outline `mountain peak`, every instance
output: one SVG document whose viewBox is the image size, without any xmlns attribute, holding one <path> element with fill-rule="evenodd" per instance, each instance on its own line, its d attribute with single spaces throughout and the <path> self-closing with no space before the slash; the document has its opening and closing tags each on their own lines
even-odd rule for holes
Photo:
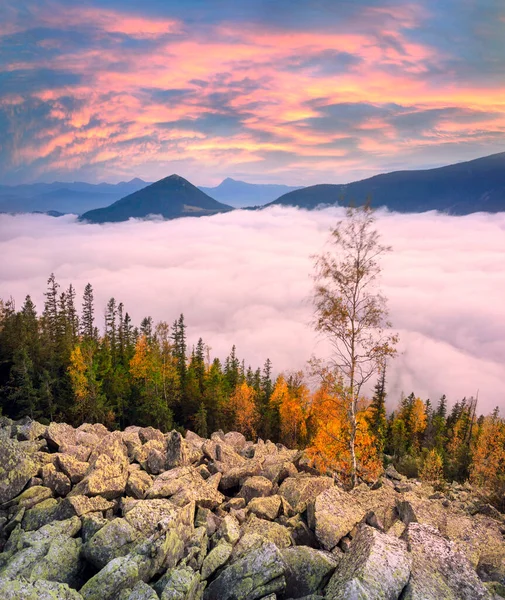
<svg viewBox="0 0 505 600">
<path fill-rule="evenodd" d="M 164 218 L 171 219 L 186 216 L 199 216 L 210 215 L 231 210 L 231 207 L 217 201 L 196 187 L 184 178 L 176 174 L 172 174 L 139 190 L 128 195 L 107 207 L 100 209 L 89 211 L 81 216 L 81 220 L 98 223 L 128 220 L 130 218 L 144 218 L 150 215 L 160 215 Z"/>
</svg>

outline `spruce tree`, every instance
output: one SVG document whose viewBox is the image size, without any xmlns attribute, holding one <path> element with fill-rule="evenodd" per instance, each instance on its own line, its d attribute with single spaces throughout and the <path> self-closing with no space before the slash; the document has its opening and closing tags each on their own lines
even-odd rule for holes
<svg viewBox="0 0 505 600">
<path fill-rule="evenodd" d="M 82 336 L 87 340 L 96 340 L 95 331 L 96 333 L 94 322 L 94 298 L 92 285 L 89 282 L 85 287 L 82 306 L 81 329 Z"/>
<path fill-rule="evenodd" d="M 386 370 L 384 366 L 375 387 L 375 390 L 370 407 L 370 416 L 368 420 L 371 432 L 373 433 L 377 441 L 377 448 L 380 454 L 384 453 L 387 431 L 386 404 L 385 406 L 386 394 L 385 386 L 386 382 Z"/>
</svg>

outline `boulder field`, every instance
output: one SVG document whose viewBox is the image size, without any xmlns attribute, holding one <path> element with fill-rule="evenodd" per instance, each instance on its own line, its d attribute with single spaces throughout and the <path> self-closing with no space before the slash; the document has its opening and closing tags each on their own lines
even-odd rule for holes
<svg viewBox="0 0 505 600">
<path fill-rule="evenodd" d="M 64 423 L 41 424 L 27 419 L 16 422 L 0 417 L 0 599 L 5 600 L 366 600 L 475 600 L 505 597 L 505 519 L 469 485 L 450 484 L 443 492 L 400 475 L 391 465 L 374 485 L 361 484 L 351 491 L 344 491 L 328 473 L 317 473 L 303 451 L 291 450 L 269 441 L 248 442 L 239 432 L 217 432 L 205 440 L 189 430 L 183 438 L 177 431 L 167 433 L 151 428 L 129 427 L 123 431 L 109 431 L 101 424 L 84 424 L 76 429 Z"/>
</svg>

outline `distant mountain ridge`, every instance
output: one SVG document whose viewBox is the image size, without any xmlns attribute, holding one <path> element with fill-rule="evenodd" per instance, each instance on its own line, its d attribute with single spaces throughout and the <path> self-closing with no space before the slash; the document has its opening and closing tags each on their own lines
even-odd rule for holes
<svg viewBox="0 0 505 600">
<path fill-rule="evenodd" d="M 257 206 L 262 206 L 276 199 L 285 194 L 301 188 L 298 186 L 290 186 L 278 184 L 254 184 L 241 181 L 230 178 L 226 178 L 217 187 L 205 187 L 199 186 L 200 189 L 217 200 L 238 208 Z"/>
<path fill-rule="evenodd" d="M 485 157 L 434 169 L 422 170 L 399 171 L 378 175 L 359 181 L 346 184 L 321 184 L 307 187 L 285 194 L 266 206 L 282 205 L 310 209 L 323 205 L 348 204 L 352 201 L 360 205 L 369 197 L 372 207 L 387 207 L 390 211 L 405 212 L 422 212 L 432 210 L 444 211 L 456 215 L 462 215 L 482 211 L 491 213 L 505 211 L 505 152 Z"/>
<path fill-rule="evenodd" d="M 231 206 L 216 201 L 185 179 L 177 175 L 173 174 L 127 196 L 106 207 L 89 211 L 80 216 L 79 220 L 94 223 L 100 223 L 125 221 L 131 218 L 143 218 L 153 215 L 159 215 L 166 219 L 171 219 L 189 216 L 206 216 L 233 210 Z"/>
<path fill-rule="evenodd" d="M 181 177 L 173 175 L 151 184 L 137 178 L 128 182 L 91 184 L 83 182 L 0 186 L 0 212 L 18 212 L 73 213 L 87 215 L 85 220 L 102 219 L 104 215 L 114 216 L 113 220 L 123 220 L 132 217 L 144 217 L 150 214 L 160 214 L 166 218 L 185 216 L 198 216 L 247 207 L 264 207 L 280 205 L 312 209 L 325 205 L 346 205 L 352 202 L 360 204 L 370 197 L 372 207 L 385 207 L 396 212 L 420 212 L 436 210 L 458 215 L 482 211 L 491 213 L 505 211 L 505 152 L 433 169 L 398 171 L 378 175 L 346 184 L 320 184 L 301 188 L 272 184 L 252 184 L 227 178 L 216 187 L 197 187 Z M 176 190 L 175 182 L 186 182 Z M 135 195 L 145 189 L 147 194 Z M 95 209 L 104 209 L 96 214 Z M 172 186 L 166 187 L 169 180 Z M 270 199 L 278 193 L 279 197 Z"/>
<path fill-rule="evenodd" d="M 0 212 L 40 212 L 55 211 L 63 213 L 70 213 L 79 214 L 95 208 L 106 206 L 128 194 L 132 193 L 150 184 L 138 178 L 134 178 L 130 181 L 114 184 L 106 183 L 92 184 L 84 182 L 63 182 L 24 184 L 13 186 L 0 186 Z"/>
</svg>

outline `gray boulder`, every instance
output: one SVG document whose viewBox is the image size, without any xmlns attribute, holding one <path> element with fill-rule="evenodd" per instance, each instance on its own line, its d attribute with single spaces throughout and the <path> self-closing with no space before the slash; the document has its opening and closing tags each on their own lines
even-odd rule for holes
<svg viewBox="0 0 505 600">
<path fill-rule="evenodd" d="M 161 595 L 161 600 L 196 600 L 201 597 L 200 590 L 200 575 L 188 567 L 181 567 L 172 570 L 169 575 Z"/>
<path fill-rule="evenodd" d="M 3 600 L 82 600 L 82 596 L 76 591 L 70 588 L 67 584 L 63 584 L 55 582 L 40 580 L 30 582 L 22 578 L 11 580 L 0 580 L 0 597 Z"/>
<path fill-rule="evenodd" d="M 285 565 L 285 573 L 286 583 L 285 596 L 291 598 L 299 598 L 314 593 L 323 589 L 333 573 L 337 565 L 337 559 L 329 553 L 321 551 L 305 546 L 298 546 L 281 550 L 281 555 Z"/>
<path fill-rule="evenodd" d="M 8 502 L 19 495 L 31 478 L 37 475 L 39 465 L 25 452 L 20 448 L 18 442 L 10 439 L 4 430 L 0 430 L 0 504 Z"/>
<path fill-rule="evenodd" d="M 86 559 L 99 569 L 103 568 L 111 560 L 118 557 L 127 555 L 133 548 L 139 537 L 139 532 L 124 519 L 120 518 L 116 518 L 104 525 L 85 545 L 83 549 L 84 555 Z"/>
<path fill-rule="evenodd" d="M 224 569 L 216 579 L 209 585 L 204 594 L 204 600 L 256 600 L 274 593 L 280 593 L 285 589 L 284 566 L 281 555 L 275 545 L 271 543 L 266 543 L 261 547 L 252 551 Z"/>
<path fill-rule="evenodd" d="M 278 517 L 282 503 L 279 495 L 275 495 L 273 496 L 253 498 L 248 505 L 248 510 L 260 518 L 268 520 L 274 520 Z"/>
<path fill-rule="evenodd" d="M 364 518 L 366 513 L 364 509 L 348 494 L 337 487 L 333 486 L 320 493 L 315 500 L 309 504 L 308 511 L 308 519 L 309 525 L 315 532 L 317 538 L 322 547 L 327 550 L 332 550 L 338 544 L 340 540 L 352 530 L 354 526 Z"/>
<path fill-rule="evenodd" d="M 410 558 L 408 554 L 406 544 L 402 541 L 382 533 L 375 529 L 363 524 L 359 529 L 348 550 L 340 559 L 338 566 L 327 587 L 325 597 L 329 600 L 367 599 L 372 600 L 397 600 L 408 581 L 410 572 Z"/>
<path fill-rule="evenodd" d="M 279 489 L 279 494 L 286 499 L 295 512 L 300 513 L 306 510 L 307 504 L 313 501 L 315 497 L 325 490 L 334 487 L 334 480 L 328 477 L 297 476 L 299 477 L 289 477 L 284 480 Z"/>
<path fill-rule="evenodd" d="M 240 491 L 240 496 L 248 503 L 254 498 L 270 496 L 273 486 L 272 482 L 268 479 L 261 476 L 254 476 L 245 480 Z"/>
<path fill-rule="evenodd" d="M 434 528 L 430 526 L 412 522 L 408 526 L 403 535 L 407 543 L 412 559 L 411 576 L 402 598 L 409 600 L 478 600 L 491 598 L 489 594 L 468 561 L 461 553 L 457 552 L 452 542 L 447 540 Z"/>
<path fill-rule="evenodd" d="M 225 542 L 221 542 L 208 553 L 203 562 L 201 570 L 201 578 L 206 581 L 216 570 L 226 564 L 231 555 L 233 549 L 232 545 Z"/>
</svg>

